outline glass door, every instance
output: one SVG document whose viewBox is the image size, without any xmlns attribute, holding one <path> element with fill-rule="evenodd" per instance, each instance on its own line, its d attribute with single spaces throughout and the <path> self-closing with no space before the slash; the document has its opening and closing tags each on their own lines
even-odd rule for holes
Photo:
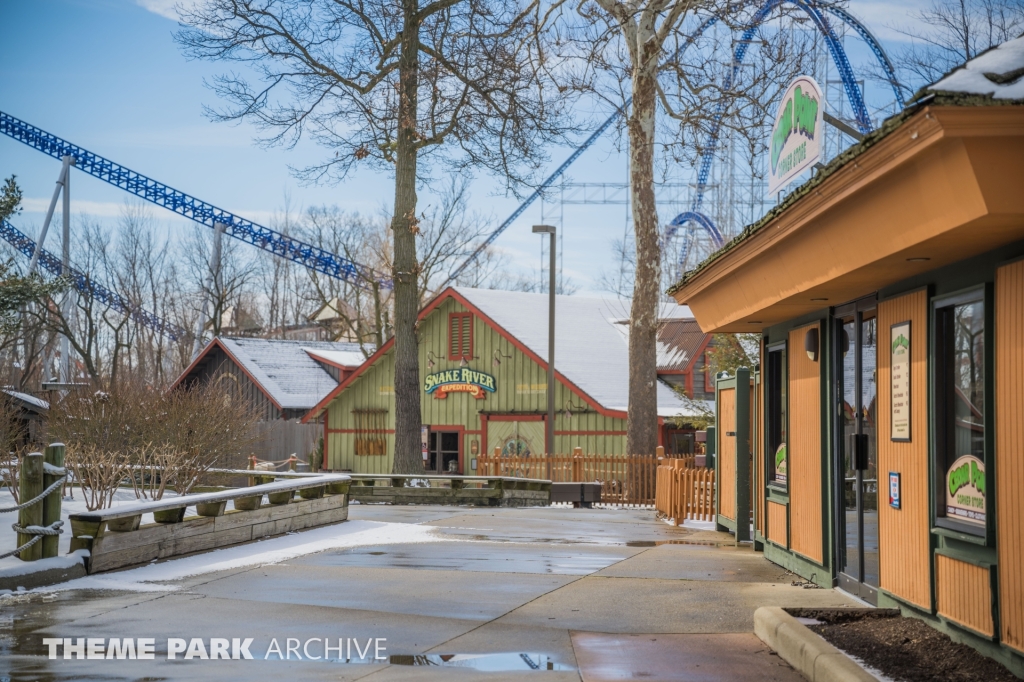
<svg viewBox="0 0 1024 682">
<path fill-rule="evenodd" d="M 877 603 L 877 588 L 879 580 L 878 545 L 878 489 L 876 428 L 877 406 L 877 322 L 874 309 L 853 305 L 855 309 L 837 320 L 838 357 L 837 388 L 838 420 L 837 471 L 842 472 L 838 493 L 839 507 L 837 535 L 839 578 L 839 587 L 872 603 Z"/>
<path fill-rule="evenodd" d="M 429 435 L 429 442 L 428 459 L 424 461 L 425 473 L 436 474 L 459 474 L 459 432 L 431 431 Z"/>
</svg>

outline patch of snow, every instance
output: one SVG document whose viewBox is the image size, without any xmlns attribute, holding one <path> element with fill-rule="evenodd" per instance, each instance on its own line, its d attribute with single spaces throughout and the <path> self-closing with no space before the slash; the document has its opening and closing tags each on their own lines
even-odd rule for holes
<svg viewBox="0 0 1024 682">
<path fill-rule="evenodd" d="M 412 524 L 363 521 L 351 521 L 309 530 L 183 558 L 148 564 L 134 569 L 95 575 L 36 590 L 49 592 L 88 589 L 119 590 L 142 592 L 172 591 L 180 587 L 172 583 L 187 577 L 246 567 L 280 563 L 299 556 L 335 549 L 390 544 L 405 544 L 459 540 L 437 535 L 435 529 Z"/>
<path fill-rule="evenodd" d="M 704 521 L 685 519 L 682 525 L 685 528 L 706 531 L 712 531 L 716 530 L 716 525 L 714 521 Z"/>
<path fill-rule="evenodd" d="M 931 90 L 959 92 L 971 94 L 990 95 L 995 99 L 1024 99 L 1024 75 L 1011 82 L 1002 84 L 997 84 L 985 76 L 986 72 L 1000 75 L 1024 68 L 1024 35 L 1006 42 L 974 58 L 948 76 L 927 88 Z"/>
<path fill-rule="evenodd" d="M 52 569 L 68 569 L 83 563 L 89 555 L 89 551 L 82 549 L 73 553 L 31 562 L 26 562 L 14 557 L 9 557 L 0 561 L 0 578 L 7 578 L 17 576 L 21 576 Z"/>
</svg>

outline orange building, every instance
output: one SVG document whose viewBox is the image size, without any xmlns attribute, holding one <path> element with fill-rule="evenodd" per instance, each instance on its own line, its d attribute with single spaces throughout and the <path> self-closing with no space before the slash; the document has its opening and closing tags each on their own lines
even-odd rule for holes
<svg viewBox="0 0 1024 682">
<path fill-rule="evenodd" d="M 761 366 L 752 374 L 751 489 L 754 545 L 768 558 L 823 586 L 838 586 L 873 603 L 900 607 L 1024 674 L 1024 75 L 1024 36 L 980 56 L 919 93 L 914 103 L 825 167 L 777 207 L 676 284 L 669 293 L 690 307 L 703 332 L 760 332 Z M 734 395 L 719 401 L 719 468 L 734 479 L 748 445 L 735 439 Z M 735 502 L 745 494 L 721 489 L 721 524 L 734 528 L 747 511 Z"/>
</svg>

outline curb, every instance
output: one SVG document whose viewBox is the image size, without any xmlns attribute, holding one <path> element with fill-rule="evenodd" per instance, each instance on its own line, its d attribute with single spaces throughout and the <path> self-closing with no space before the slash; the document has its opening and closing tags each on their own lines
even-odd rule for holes
<svg viewBox="0 0 1024 682">
<path fill-rule="evenodd" d="M 812 682 L 877 682 L 877 678 L 865 670 L 847 655 L 823 639 L 803 625 L 781 607 L 761 607 L 756 610 L 754 616 L 754 633 L 783 659 Z"/>
<path fill-rule="evenodd" d="M 27 563 L 22 566 L 0 568 L 0 594 L 50 586 L 87 576 L 85 563 L 89 553 L 85 550 L 79 550 L 67 555 Z"/>
</svg>

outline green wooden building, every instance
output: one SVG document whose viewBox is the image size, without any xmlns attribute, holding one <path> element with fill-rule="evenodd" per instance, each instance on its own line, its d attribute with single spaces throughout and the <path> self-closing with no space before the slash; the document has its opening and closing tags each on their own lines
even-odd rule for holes
<svg viewBox="0 0 1024 682">
<path fill-rule="evenodd" d="M 506 454 L 543 453 L 547 398 L 547 295 L 466 288 L 447 288 L 421 311 L 418 329 L 424 467 L 426 472 L 475 474 L 478 455 L 499 448 Z M 590 454 L 625 454 L 628 383 L 628 303 L 614 299 L 556 296 L 556 385 L 555 452 L 568 453 L 578 446 Z M 362 473 L 390 473 L 394 448 L 394 341 L 389 341 L 303 418 L 323 423 L 325 444 L 324 468 Z M 678 433 L 687 431 L 686 418 L 695 416 L 694 402 L 682 399 L 665 383 L 658 381 L 659 440 L 679 442 Z M 664 321 L 692 318 L 687 307 L 665 303 L 659 316 Z M 695 366 L 695 357 L 683 357 L 679 366 Z"/>
</svg>

